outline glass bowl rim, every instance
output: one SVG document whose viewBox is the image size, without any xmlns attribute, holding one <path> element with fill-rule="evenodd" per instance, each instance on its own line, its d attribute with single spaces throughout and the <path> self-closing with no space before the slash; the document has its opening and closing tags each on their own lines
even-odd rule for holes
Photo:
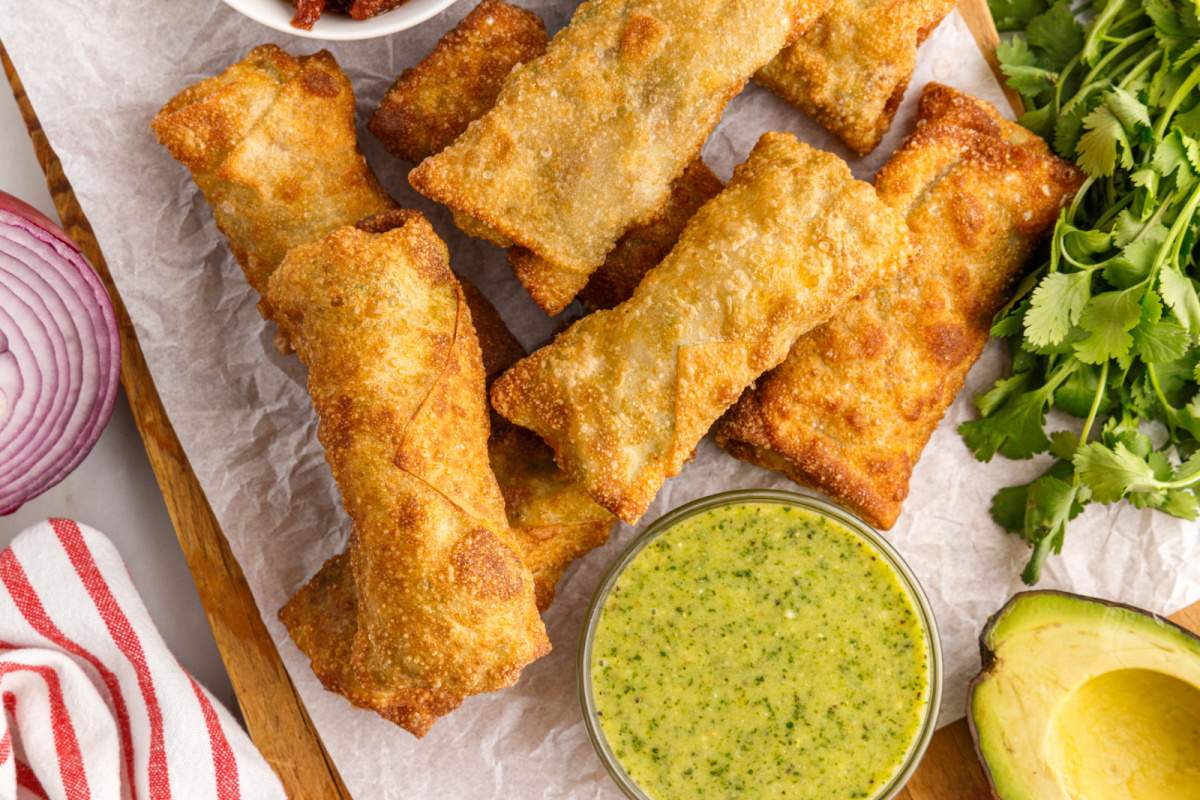
<svg viewBox="0 0 1200 800">
<path fill-rule="evenodd" d="M 591 682 L 591 657 L 597 625 L 606 601 L 618 579 L 644 548 L 682 520 L 719 506 L 758 502 L 776 503 L 804 508 L 841 523 L 878 551 L 895 571 L 914 602 L 927 642 L 929 678 L 925 712 L 917 735 L 910 745 L 902 766 L 885 786 L 868 800 L 891 800 L 902 791 L 920 763 L 935 732 L 942 699 L 943 667 L 940 637 L 931 605 L 921 584 L 895 547 L 871 526 L 846 509 L 824 499 L 786 490 L 767 489 L 726 491 L 695 499 L 663 514 L 639 533 L 606 571 L 588 606 L 577 652 L 576 676 L 578 696 L 588 737 L 610 777 L 630 800 L 652 800 L 627 773 L 609 745 L 598 720 Z"/>
</svg>

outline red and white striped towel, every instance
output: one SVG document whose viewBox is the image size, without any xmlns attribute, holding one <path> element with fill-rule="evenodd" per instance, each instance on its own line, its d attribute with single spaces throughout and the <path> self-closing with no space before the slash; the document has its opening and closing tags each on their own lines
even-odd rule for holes
<svg viewBox="0 0 1200 800">
<path fill-rule="evenodd" d="M 4 710 L 0 730 L 0 800 L 39 798 L 74 800 L 181 800 L 188 798 L 267 800 L 286 797 L 277 778 L 230 714 L 178 664 L 159 635 L 113 544 L 98 532 L 69 520 L 50 520 L 24 531 L 0 555 L 0 695 Z"/>
</svg>

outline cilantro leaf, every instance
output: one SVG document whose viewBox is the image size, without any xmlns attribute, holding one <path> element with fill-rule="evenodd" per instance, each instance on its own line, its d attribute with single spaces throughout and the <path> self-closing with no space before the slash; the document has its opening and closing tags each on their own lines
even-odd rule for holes
<svg viewBox="0 0 1200 800">
<path fill-rule="evenodd" d="M 1010 459 L 1025 459 L 1048 449 L 1050 442 L 1044 430 L 1045 415 L 1048 397 L 1044 387 L 1008 398 L 992 415 L 962 423 L 958 429 L 966 444 L 980 461 L 990 461 L 998 451 Z"/>
<path fill-rule="evenodd" d="M 990 0 L 1002 26 L 1019 30 L 998 51 L 1007 81 L 1026 101 L 1021 124 L 1052 141 L 1055 152 L 1079 165 L 1087 176 L 1077 197 L 1060 210 L 1048 256 L 1021 281 L 1017 293 L 994 317 L 992 331 L 1009 339 L 1012 373 L 975 398 L 981 417 L 960 426 L 960 433 L 977 458 L 988 460 L 998 453 L 1020 459 L 1047 450 L 1057 459 L 1051 469 L 1030 483 L 996 492 L 990 512 L 1001 526 L 1022 536 L 1034 548 L 1022 578 L 1034 583 L 1046 558 L 1061 551 L 1069 522 L 1087 502 L 1124 502 L 1189 519 L 1200 515 L 1200 238 L 1200 0 Z M 1052 407 L 1084 420 L 1082 427 L 1047 435 L 1046 413 Z"/>
<path fill-rule="evenodd" d="M 1039 65 L 1037 56 L 1029 49 L 1026 39 L 1022 36 L 1018 35 L 997 45 L 997 55 L 1009 86 L 1026 97 L 1034 97 L 1052 87 L 1057 78 L 1057 74 Z"/>
<path fill-rule="evenodd" d="M 1024 29 L 1034 17 L 1046 10 L 1046 0 L 989 0 L 989 6 L 993 17 L 999 31 L 1004 32 Z"/>
<path fill-rule="evenodd" d="M 1066 158 L 1072 158 L 1075 154 L 1078 144 L 1084 128 L 1084 121 L 1098 101 L 1074 102 L 1065 107 L 1055 123 L 1053 144 L 1056 152 Z"/>
<path fill-rule="evenodd" d="M 1029 483 L 1001 488 L 995 493 L 989 511 L 994 521 L 1006 530 L 1015 533 L 1023 532 L 1026 507 L 1029 491 Z"/>
<path fill-rule="evenodd" d="M 1082 482 L 1090 488 L 1094 499 L 1102 503 L 1116 502 L 1130 492 L 1153 491 L 1158 484 L 1151 467 L 1144 458 L 1130 451 L 1123 442 L 1110 448 L 1099 442 L 1093 442 L 1079 449 L 1073 461 Z"/>
<path fill-rule="evenodd" d="M 1059 0 L 1046 11 L 1029 20 L 1026 29 L 1027 42 L 1040 57 L 1045 67 L 1060 72 L 1083 47 L 1085 38 L 1083 28 L 1076 20 L 1067 0 Z"/>
<path fill-rule="evenodd" d="M 1105 94 L 1103 99 L 1104 103 L 1120 121 L 1127 133 L 1134 134 L 1140 130 L 1149 130 L 1151 126 L 1148 109 L 1140 100 L 1125 88 L 1117 87 Z"/>
<path fill-rule="evenodd" d="M 1173 361 L 1183 356 L 1190 347 L 1190 337 L 1184 328 L 1172 321 L 1161 321 L 1147 324 L 1144 320 L 1133 332 L 1134 346 L 1140 358 L 1147 363 L 1159 363 Z"/>
<path fill-rule="evenodd" d="M 1124 168 L 1129 168 L 1133 163 L 1130 147 L 1123 124 L 1106 103 L 1099 106 L 1087 115 L 1083 121 L 1084 132 L 1078 141 L 1076 152 L 1078 163 L 1087 174 L 1093 177 L 1104 177 L 1112 175 L 1118 163 Z"/>
<path fill-rule="evenodd" d="M 1033 292 L 1030 307 L 1024 318 L 1024 326 L 1027 339 L 1037 348 L 1060 343 L 1078 320 L 1091 295 L 1091 271 L 1074 272 L 1056 272 L 1046 275 Z"/>
<path fill-rule="evenodd" d="M 1195 520 L 1200 512 L 1200 501 L 1193 490 L 1189 489 L 1168 490 L 1164 501 L 1158 506 L 1159 510 L 1176 517 L 1188 520 Z"/>
<path fill-rule="evenodd" d="M 1194 283 L 1175 266 L 1164 266 L 1159 275 L 1159 293 L 1164 301 L 1187 331 L 1193 334 L 1200 333 L 1200 297 L 1197 293 Z"/>
<path fill-rule="evenodd" d="M 1178 128 L 1174 128 L 1156 147 L 1151 160 L 1154 167 L 1165 177 L 1172 176 L 1178 169 L 1184 173 L 1184 179 L 1177 182 L 1177 185 L 1186 185 L 1195 179 L 1197 171 L 1200 171 L 1200 148 L 1195 139 L 1186 135 Z"/>
<path fill-rule="evenodd" d="M 1104 278 L 1115 286 L 1126 288 L 1142 282 L 1149 276 L 1155 259 L 1161 246 L 1161 241 L 1151 236 L 1144 236 L 1131 242 L 1121 249 L 1121 253 L 1106 264 L 1104 272 Z"/>
<path fill-rule="evenodd" d="M 1110 359 L 1123 359 L 1128 355 L 1133 341 L 1129 332 L 1137 325 L 1141 315 L 1141 298 L 1138 287 L 1129 289 L 1102 293 L 1090 299 L 1081 314 L 1079 324 L 1089 335 L 1073 345 L 1077 356 L 1083 363 L 1098 364 Z"/>
</svg>

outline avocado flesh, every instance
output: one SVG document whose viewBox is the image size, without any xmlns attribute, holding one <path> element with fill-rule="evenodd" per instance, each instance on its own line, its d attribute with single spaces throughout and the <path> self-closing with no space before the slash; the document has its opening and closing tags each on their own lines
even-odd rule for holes
<svg viewBox="0 0 1200 800">
<path fill-rule="evenodd" d="M 1176 626 L 1135 609 L 1057 592 L 1031 592 L 1018 595 L 986 627 L 983 639 L 985 670 L 971 687 L 970 714 L 977 745 L 999 800 L 1200 800 L 1200 640 Z"/>
</svg>

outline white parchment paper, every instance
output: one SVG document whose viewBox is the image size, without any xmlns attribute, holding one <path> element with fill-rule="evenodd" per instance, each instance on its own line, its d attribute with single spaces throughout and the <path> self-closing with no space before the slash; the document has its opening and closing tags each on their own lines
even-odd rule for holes
<svg viewBox="0 0 1200 800">
<path fill-rule="evenodd" d="M 576 645 L 584 607 L 604 569 L 637 532 L 627 526 L 569 572 L 547 617 L 555 652 L 527 669 L 517 687 L 469 700 L 421 741 L 321 688 L 274 614 L 287 597 L 344 543 L 348 525 L 318 443 L 300 364 L 277 353 L 247 285 L 186 172 L 155 143 L 147 125 L 157 109 L 180 88 L 226 67 L 259 42 L 274 41 L 299 54 L 317 49 L 315 43 L 268 31 L 213 0 L 63 0 L 35 3 L 12 1 L 0 16 L 0 33 L 96 233 L 135 325 L 162 399 L 294 679 L 347 785 L 357 798 L 617 798 L 584 733 L 574 691 Z M 976 637 L 982 624 L 1021 585 L 1017 576 L 1029 551 L 991 523 L 986 509 L 996 488 L 1027 479 L 1042 465 L 999 461 L 988 466 L 974 462 L 953 429 L 972 413 L 969 398 L 1001 369 L 1003 359 L 993 345 L 971 374 L 966 388 L 933 438 L 914 476 L 905 512 L 890 535 L 931 596 L 944 645 L 947 676 L 942 722 L 962 716 L 966 682 L 978 668 Z M 1094 507 L 1072 525 L 1064 557 L 1050 559 L 1042 584 L 1129 602 L 1169 613 L 1200 597 L 1200 539 L 1197 526 L 1146 510 Z M 400 203 L 426 211 L 450 245 L 456 269 L 482 286 L 527 346 L 542 343 L 558 323 L 538 312 L 511 276 L 500 250 L 457 233 L 445 211 L 417 196 L 405 183 L 406 166 L 390 158 L 364 130 L 361 137 L 368 158 Z M 874 156 L 853 163 L 858 176 L 869 178 L 909 129 L 916 92 L 929 79 L 953 84 L 1003 106 L 1003 98 L 958 13 L 953 13 L 927 42 L 896 126 Z M 329 47 L 353 79 L 363 122 L 395 75 L 416 61 L 475 3 L 464 0 L 417 30 L 382 39 Z M 850 155 L 814 123 L 753 86 L 735 100 L 704 151 L 708 163 L 724 178 L 766 129 L 791 130 L 816 145 Z M 681 475 L 668 483 L 644 519 L 648 522 L 685 501 L 722 489 L 792 486 L 778 476 L 732 459 L 706 440 Z M 542 14 L 552 31 L 564 24 L 575 2 L 517 0 Z"/>
</svg>

